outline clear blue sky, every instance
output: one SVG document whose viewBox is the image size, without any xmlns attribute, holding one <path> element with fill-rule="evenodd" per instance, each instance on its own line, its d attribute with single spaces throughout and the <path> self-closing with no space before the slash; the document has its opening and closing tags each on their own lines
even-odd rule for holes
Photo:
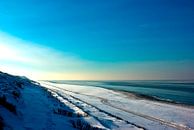
<svg viewBox="0 0 194 130">
<path fill-rule="evenodd" d="M 194 73 L 194 69 L 187 67 L 192 66 L 194 59 L 194 4 L 193 0 L 82 0 L 69 0 L 71 1 L 61 0 L 0 0 L 0 31 L 8 35 L 31 43 L 35 46 L 39 45 L 50 48 L 63 55 L 72 56 L 84 62 L 92 62 L 92 65 L 87 63 L 90 69 L 85 68 L 84 71 L 77 71 L 81 75 L 88 74 L 82 79 L 87 79 L 87 75 L 95 77 L 92 73 L 102 70 L 98 77 L 93 79 L 99 79 L 109 73 L 116 76 L 112 79 L 144 79 L 143 77 L 147 76 L 154 79 L 155 75 L 159 76 L 155 79 L 182 79 L 189 79 Z M 171 73 L 169 73 L 170 68 L 175 64 L 179 67 Z M 128 78 L 126 74 L 122 75 L 117 73 L 125 72 L 125 68 L 126 72 L 131 74 Z M 164 64 L 159 72 L 156 71 L 157 66 L 161 66 Z M 130 73 L 138 74 L 135 78 L 131 78 L 132 74 Z M 175 77 L 183 72 L 185 72 L 184 76 Z M 141 72 L 145 71 L 144 69 L 150 73 L 145 72 L 142 77 Z M 155 69 L 152 69 L 151 64 L 155 64 Z M 129 67 L 128 69 L 128 64 L 134 64 Z M 133 72 L 127 71 L 130 68 Z M 110 64 L 114 64 L 112 69 Z M 119 72 L 114 72 L 116 68 Z M 73 67 L 69 69 L 75 70 Z M 160 71 L 167 71 L 162 73 Z M 141 65 L 139 68 L 136 66 Z"/>
</svg>

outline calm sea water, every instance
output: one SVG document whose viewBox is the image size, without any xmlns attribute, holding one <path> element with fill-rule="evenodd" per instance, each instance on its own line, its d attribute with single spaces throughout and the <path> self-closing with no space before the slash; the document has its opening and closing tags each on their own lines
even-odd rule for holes
<svg viewBox="0 0 194 130">
<path fill-rule="evenodd" d="M 50 81 L 52 82 L 66 84 L 82 85 L 90 87 L 100 87 L 109 89 L 114 90 L 118 90 L 127 92 L 131 92 L 136 94 L 148 96 L 153 98 L 162 100 L 175 102 L 177 103 L 181 103 L 189 105 L 194 105 L 194 81 L 69 81 L 65 80 L 61 81 L 62 80 L 58 81 Z"/>
</svg>

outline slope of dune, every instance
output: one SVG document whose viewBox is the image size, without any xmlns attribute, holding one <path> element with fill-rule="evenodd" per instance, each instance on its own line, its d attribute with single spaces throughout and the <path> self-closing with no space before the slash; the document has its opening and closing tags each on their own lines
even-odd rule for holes
<svg viewBox="0 0 194 130">
<path fill-rule="evenodd" d="M 46 130 L 44 129 L 53 130 L 58 130 L 65 129 L 69 130 L 80 129 L 91 129 L 98 130 L 105 129 L 98 121 L 84 113 L 83 111 L 69 102 L 61 102 L 59 97 L 53 96 L 44 88 L 39 85 L 39 84 L 24 77 L 14 76 L 4 73 L 0 72 L 0 129 L 11 130 L 24 130 L 28 129 L 33 130 Z"/>
</svg>

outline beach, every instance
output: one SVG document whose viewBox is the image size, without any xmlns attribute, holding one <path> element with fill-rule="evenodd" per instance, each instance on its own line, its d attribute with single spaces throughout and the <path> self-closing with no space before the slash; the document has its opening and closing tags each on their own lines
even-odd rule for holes
<svg viewBox="0 0 194 130">
<path fill-rule="evenodd" d="M 110 90 L 104 88 L 92 87 L 78 85 L 60 84 L 48 82 L 40 82 L 42 86 L 46 87 L 48 90 L 57 94 L 62 98 L 69 101 L 80 108 L 101 123 L 105 128 L 114 129 L 118 128 L 121 129 L 128 129 L 132 127 L 139 129 L 144 129 L 155 130 L 156 128 L 160 130 L 167 129 L 171 130 L 172 129 L 189 130 L 194 129 L 194 111 L 193 107 L 188 107 L 183 105 L 179 105 L 171 103 L 160 102 L 153 100 L 149 100 L 145 98 L 141 98 L 129 93 L 128 94 L 121 92 Z"/>
</svg>

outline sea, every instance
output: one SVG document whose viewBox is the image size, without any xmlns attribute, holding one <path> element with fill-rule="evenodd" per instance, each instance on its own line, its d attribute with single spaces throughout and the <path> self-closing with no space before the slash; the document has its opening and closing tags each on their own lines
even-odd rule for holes
<svg viewBox="0 0 194 130">
<path fill-rule="evenodd" d="M 108 89 L 113 90 L 122 91 L 132 93 L 138 96 L 139 96 L 153 100 L 175 103 L 180 104 L 190 105 L 194 106 L 194 81 L 170 81 L 162 80 L 164 81 L 153 80 L 155 81 L 147 80 L 145 81 L 141 80 L 125 81 L 127 80 L 121 81 L 86 81 L 80 80 L 82 81 L 76 80 L 53 80 L 49 82 L 62 84 L 81 85 L 87 86 L 90 87 L 99 87 Z"/>
</svg>

